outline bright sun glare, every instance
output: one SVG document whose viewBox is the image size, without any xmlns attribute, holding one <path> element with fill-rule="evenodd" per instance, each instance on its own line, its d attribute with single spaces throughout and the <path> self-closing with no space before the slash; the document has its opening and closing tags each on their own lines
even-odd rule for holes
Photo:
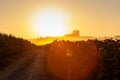
<svg viewBox="0 0 120 80">
<path fill-rule="evenodd" d="M 68 20 L 69 20 L 66 14 L 60 10 L 52 8 L 47 8 L 49 9 L 44 9 L 40 11 L 38 11 L 35 15 L 33 19 L 33 24 L 34 30 L 36 34 L 43 37 L 52 36 L 61 36 L 65 34 L 67 32 L 68 28 Z"/>
</svg>

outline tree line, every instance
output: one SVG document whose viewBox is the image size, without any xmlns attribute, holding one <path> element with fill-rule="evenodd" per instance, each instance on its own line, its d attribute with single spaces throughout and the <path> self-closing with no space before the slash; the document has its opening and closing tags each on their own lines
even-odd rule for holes
<svg viewBox="0 0 120 80">
<path fill-rule="evenodd" d="M 4 34 L 0 33 L 0 70 L 4 70 L 3 69 L 16 61 L 24 55 L 28 55 L 24 52 L 28 52 L 27 51 L 37 48 L 35 47 L 37 46 L 28 41 L 21 38 L 17 38 L 11 35 Z"/>
</svg>

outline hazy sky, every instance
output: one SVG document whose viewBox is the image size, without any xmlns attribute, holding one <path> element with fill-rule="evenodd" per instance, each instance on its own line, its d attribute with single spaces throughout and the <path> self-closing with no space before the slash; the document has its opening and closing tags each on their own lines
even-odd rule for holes
<svg viewBox="0 0 120 80">
<path fill-rule="evenodd" d="M 30 15 L 36 10 L 40 8 L 40 9 L 44 7 L 54 6 L 62 9 L 66 14 L 70 15 L 71 20 L 70 25 L 70 31 L 72 31 L 74 29 L 79 29 L 82 36 L 111 36 L 120 35 L 120 0 L 0 0 L 0 32 L 5 33 L 12 34 L 18 37 L 29 38 L 31 38 L 36 37 L 34 33 L 30 27 L 30 21 L 29 23 Z"/>
</svg>

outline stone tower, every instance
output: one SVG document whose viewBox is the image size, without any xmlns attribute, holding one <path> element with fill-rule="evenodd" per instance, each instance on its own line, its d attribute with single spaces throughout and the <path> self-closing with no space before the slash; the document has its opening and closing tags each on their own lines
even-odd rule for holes
<svg viewBox="0 0 120 80">
<path fill-rule="evenodd" d="M 81 36 L 78 34 L 80 34 L 79 30 L 73 30 L 72 35 L 73 36 Z"/>
</svg>

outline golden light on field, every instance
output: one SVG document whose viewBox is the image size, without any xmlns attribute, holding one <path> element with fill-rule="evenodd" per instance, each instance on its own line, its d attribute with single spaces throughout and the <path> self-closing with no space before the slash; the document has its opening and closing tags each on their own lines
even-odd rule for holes
<svg viewBox="0 0 120 80">
<path fill-rule="evenodd" d="M 32 24 L 34 32 L 38 35 L 43 37 L 52 36 L 61 36 L 65 34 L 66 34 L 69 29 L 68 28 L 68 20 L 69 20 L 66 14 L 62 11 L 56 8 L 45 8 L 47 9 L 43 9 L 34 14 L 33 19 L 32 18 L 33 21 L 32 22 L 33 26 Z"/>
</svg>

